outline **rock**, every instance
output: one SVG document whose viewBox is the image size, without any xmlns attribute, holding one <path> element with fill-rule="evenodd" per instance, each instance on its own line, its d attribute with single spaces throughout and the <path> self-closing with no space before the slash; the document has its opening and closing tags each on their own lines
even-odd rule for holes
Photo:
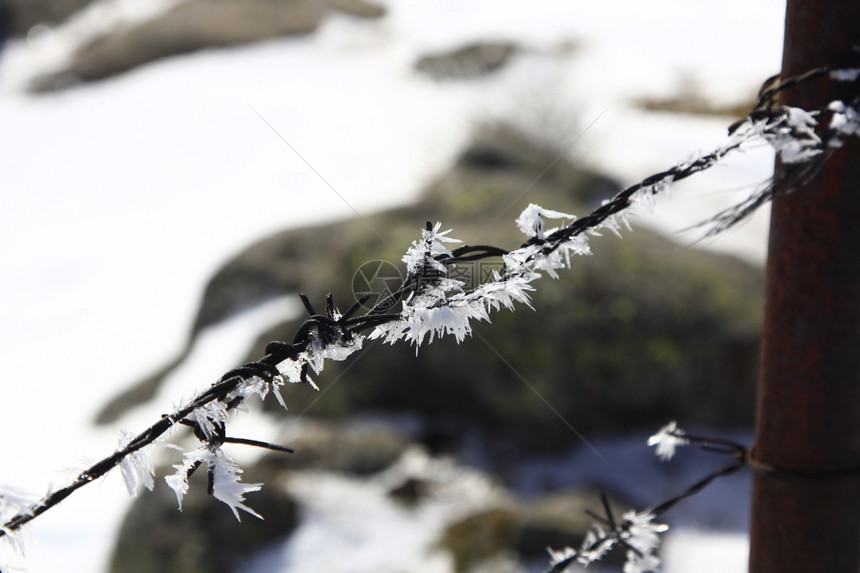
<svg viewBox="0 0 860 573">
<path fill-rule="evenodd" d="M 666 97 L 640 96 L 632 99 L 631 103 L 638 108 L 648 111 L 667 113 L 678 113 L 703 116 L 713 116 L 729 118 L 736 118 L 743 117 L 756 106 L 757 95 L 753 92 L 749 93 L 747 97 L 740 101 L 726 102 L 716 102 L 711 94 L 706 93 L 700 82 L 693 77 L 686 76 L 679 79 L 677 87 L 672 89 L 672 96 Z"/>
<path fill-rule="evenodd" d="M 398 485 L 389 490 L 388 494 L 391 498 L 396 500 L 405 506 L 410 507 L 416 506 L 427 493 L 429 486 L 428 482 L 419 478 L 409 477 L 404 480 Z"/>
<path fill-rule="evenodd" d="M 38 24 L 57 24 L 65 20 L 69 16 L 88 5 L 93 0 L 0 0 L 0 14 L 4 14 L 9 23 L 8 28 L 11 36 L 24 37 L 31 28 Z"/>
<path fill-rule="evenodd" d="M 370 475 L 382 471 L 395 461 L 409 445 L 409 438 L 393 426 L 377 424 L 366 424 L 351 422 L 336 424 L 320 421 L 308 421 L 303 424 L 298 435 L 290 440 L 288 445 L 296 451 L 289 455 L 275 454 L 267 455 L 261 460 L 260 465 L 280 472 L 292 470 L 324 470 L 360 476 Z"/>
<path fill-rule="evenodd" d="M 241 564 L 253 561 L 258 550 L 283 548 L 293 533 L 306 534 L 301 520 L 308 517 L 312 530 L 319 527 L 320 511 L 334 528 L 330 552 L 348 560 L 355 545 L 337 524 L 342 521 L 350 531 L 357 518 L 374 530 L 384 521 L 403 518 L 405 524 L 420 521 L 427 530 L 422 542 L 410 550 L 418 558 L 444 551 L 450 553 L 455 572 L 523 572 L 523 562 L 547 564 L 546 548 L 578 547 L 596 520 L 585 512 L 603 513 L 599 494 L 587 485 L 523 499 L 485 472 L 464 466 L 447 456 L 433 456 L 392 425 L 374 422 L 332 424 L 316 421 L 304 421 L 287 426 L 282 440 L 296 449 L 295 454 L 269 454 L 247 469 L 242 481 L 263 484 L 261 491 L 248 493 L 246 504 L 264 516 L 264 521 L 245 514 L 240 525 L 225 505 L 206 495 L 206 474 L 202 468 L 193 476 L 179 513 L 174 495 L 159 478 L 154 493 L 144 492 L 125 517 L 116 542 L 110 571 L 128 573 L 163 571 L 190 573 L 224 573 L 241 570 Z M 353 443 L 352 460 L 379 450 L 377 443 L 382 435 L 398 436 L 397 457 L 374 465 L 374 473 L 350 473 L 352 466 L 337 463 L 337 450 Z M 631 506 L 621 496 L 608 496 L 614 515 L 619 516 Z M 610 553 L 601 564 L 619 568 L 624 556 L 623 550 Z M 388 552 L 388 538 L 374 549 Z M 361 504 L 342 503 L 361 495 Z M 395 500 L 394 516 L 389 499 Z"/>
<path fill-rule="evenodd" d="M 427 75 L 436 80 L 452 80 L 469 79 L 487 75 L 503 67 L 517 51 L 517 46 L 510 42 L 477 42 L 446 52 L 432 54 L 419 58 L 415 64 L 416 71 Z"/>
<path fill-rule="evenodd" d="M 325 4 L 327 4 L 329 8 L 358 17 L 375 19 L 384 17 L 387 12 L 385 6 L 364 0 L 325 0 Z"/>
<path fill-rule="evenodd" d="M 596 520 L 585 512 L 593 509 L 600 513 L 599 495 L 589 490 L 557 492 L 535 500 L 515 502 L 509 505 L 483 510 L 451 523 L 444 532 L 438 545 L 452 553 L 456 572 L 471 572 L 482 564 L 500 556 L 513 556 L 519 561 L 524 561 L 547 558 L 547 547 L 561 549 L 567 546 L 578 548 Z M 620 566 L 624 560 L 623 552 L 616 551 L 607 555 L 600 564 Z M 630 507 L 614 499 L 610 502 L 614 510 Z M 621 515 L 622 511 L 616 511 L 616 515 Z"/>
<path fill-rule="evenodd" d="M 517 525 L 513 546 L 518 554 L 524 558 L 545 557 L 547 547 L 560 549 L 566 546 L 579 547 L 582 541 L 595 522 L 594 518 L 587 514 L 588 510 L 601 513 L 599 493 L 591 490 L 578 490 L 552 493 L 527 503 L 521 503 L 517 511 Z M 629 509 L 628 505 L 615 500 L 611 504 L 614 510 L 621 508 Z M 615 515 L 621 515 L 622 511 L 616 511 Z"/>
<path fill-rule="evenodd" d="M 422 349 L 366 343 L 366 350 L 343 363 L 328 363 L 318 383 L 324 388 L 336 384 L 324 397 L 294 386 L 284 390 L 291 411 L 309 410 L 314 416 L 339 416 L 362 412 L 412 412 L 428 422 L 427 432 L 462 437 L 462 428 L 475 426 L 518 446 L 542 451 L 563 448 L 575 441 L 570 425 L 584 433 L 618 432 L 644 427 L 654 429 L 673 419 L 716 426 L 747 424 L 752 421 L 763 286 L 762 270 L 726 256 L 684 248 L 648 230 L 637 229 L 621 239 L 609 236 L 592 240 L 593 257 L 582 257 L 556 281 L 547 277 L 535 282 L 534 309 L 495 313 L 492 324 L 476 324 L 477 335 L 459 344 L 446 338 Z M 208 283 L 193 333 L 267 297 L 305 291 L 320 308 L 326 292 L 333 291 L 336 305 L 344 310 L 353 303 L 351 276 L 365 261 L 383 260 L 399 267 L 403 249 L 417 237 L 425 220 L 440 221 L 468 243 L 516 247 L 526 239 L 510 221 L 530 202 L 579 215 L 590 210 L 613 186 L 611 181 L 561 160 L 557 152 L 505 125 L 485 133 L 427 191 L 417 204 L 351 221 L 280 233 L 247 248 L 226 264 Z M 260 357 L 267 340 L 290 340 L 298 327 L 296 321 L 263 333 L 248 359 Z M 477 275 L 501 264 L 498 260 L 460 269 Z M 122 411 L 115 402 L 99 419 L 114 420 Z M 385 242 L 372 229 L 384 229 Z"/>
<path fill-rule="evenodd" d="M 512 510 L 505 508 L 496 508 L 477 513 L 450 525 L 445 532 L 439 542 L 440 547 L 444 548 L 451 552 L 457 573 L 466 572 L 475 565 L 487 560 L 508 549 L 513 545 L 516 525 L 516 516 Z"/>
<path fill-rule="evenodd" d="M 289 535 L 298 522 L 297 505 L 279 484 L 278 474 L 251 469 L 243 477 L 244 482 L 265 484 L 261 490 L 248 495 L 247 503 L 266 519 L 262 520 L 245 513 L 239 523 L 228 507 L 206 494 L 206 473 L 202 467 L 191 479 L 191 486 L 183 499 L 182 512 L 178 511 L 175 494 L 160 479 L 153 492 L 145 492 L 134 502 L 119 531 L 110 566 L 111 573 L 150 573 L 154 571 L 167 571 L 181 573 L 231 573 L 239 562 L 267 544 Z"/>
<path fill-rule="evenodd" d="M 377 423 L 348 423 L 337 425 L 323 422 L 309 421 L 289 433 L 289 446 L 295 449 L 294 454 L 272 453 L 265 455 L 242 475 L 242 482 L 263 484 L 262 490 L 247 494 L 246 504 L 263 516 L 264 521 L 244 513 L 240 524 L 226 505 L 206 494 L 207 485 L 205 468 L 201 468 L 193 475 L 180 512 L 174 492 L 159 479 L 153 493 L 145 492 L 134 502 L 120 529 L 112 560 L 111 571 L 118 573 L 148 573 L 154 571 L 173 571 L 185 573 L 230 573 L 243 560 L 265 545 L 287 537 L 298 524 L 300 500 L 294 501 L 284 485 L 295 471 L 330 471 L 365 477 L 380 472 L 396 461 L 410 444 L 408 438 L 394 427 Z M 159 476 L 173 473 L 170 468 L 157 471 Z"/>
<path fill-rule="evenodd" d="M 362 0 L 190 0 L 180 4 L 151 20 L 131 24 L 94 39 L 77 50 L 67 67 L 55 73 L 34 79 L 30 86 L 31 91 L 42 92 L 65 88 L 76 82 L 100 80 L 159 59 L 204 49 L 249 43 L 272 38 L 309 34 L 315 31 L 328 10 L 338 10 L 357 17 L 379 18 L 386 12 L 381 6 Z"/>
</svg>

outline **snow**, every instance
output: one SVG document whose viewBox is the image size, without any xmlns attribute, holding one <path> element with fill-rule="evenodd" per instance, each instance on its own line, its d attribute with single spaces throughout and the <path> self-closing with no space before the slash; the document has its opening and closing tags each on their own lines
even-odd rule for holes
<svg viewBox="0 0 860 573">
<path fill-rule="evenodd" d="M 686 573 L 692 570 L 691 563 L 695 564 L 695 573 L 704 573 L 747 572 L 748 568 L 749 541 L 746 535 L 734 533 L 718 533 L 693 529 L 677 530 L 667 536 L 662 547 L 663 573 Z"/>
<path fill-rule="evenodd" d="M 368 480 L 322 472 L 302 472 L 290 479 L 287 489 L 304 505 L 302 521 L 287 543 L 277 543 L 239 568 L 250 573 L 278 571 L 325 571 L 331 573 L 366 571 L 393 573 L 406 570 L 417 573 L 446 573 L 452 570 L 452 558 L 435 547 L 445 527 L 450 521 L 465 517 L 472 511 L 489 507 L 501 500 L 499 490 L 486 476 L 457 464 L 451 460 L 432 458 L 422 449 L 417 447 L 406 451 L 397 462 L 380 475 Z M 416 507 L 405 506 L 388 496 L 388 491 L 410 478 L 424 480 L 433 488 L 426 500 Z"/>
<path fill-rule="evenodd" d="M 114 79 L 36 98 L 19 91 L 28 77 L 57 65 L 76 42 L 123 19 L 150 17 L 170 4 L 166 0 L 147 10 L 130 1 L 101 3 L 66 28 L 38 31 L 27 41 L 10 43 L 0 59 L 0 155 L 3 175 L 0 228 L 0 367 L 4 373 L 2 435 L 0 483 L 37 496 L 114 450 L 118 427 L 95 429 L 88 423 L 107 398 L 169 359 L 183 346 L 206 279 L 232 254 L 250 242 L 284 228 L 366 214 L 410 201 L 454 156 L 477 121 L 506 116 L 560 143 L 562 150 L 629 183 L 724 141 L 727 120 L 647 114 L 627 105 L 630 94 L 670 94 L 680 76 L 692 74 L 717 101 L 740 100 L 779 67 L 784 1 L 700 3 L 611 1 L 590 3 L 540 0 L 523 7 L 491 1 L 390 0 L 390 15 L 375 23 L 334 15 L 315 36 L 191 54 L 147 65 Z M 113 537 L 129 501 L 117 471 L 35 520 L 26 538 L 26 558 L 8 559 L 34 573 L 65 570 L 70 562 L 83 571 L 104 571 Z M 254 331 L 297 311 L 295 305 L 279 300 L 204 333 L 190 357 L 151 404 L 135 409 L 120 424 L 138 431 L 241 360 Z M 630 221 L 675 232 L 714 213 L 771 172 L 771 150 L 738 158 L 708 178 L 678 183 L 673 198 L 659 200 L 654 215 Z M 529 47 L 502 74 L 457 85 L 437 84 L 411 74 L 411 62 L 425 52 L 484 37 L 517 38 Z M 763 260 L 766 213 L 740 229 L 703 246 Z M 245 434 L 266 440 L 278 430 L 245 414 L 236 420 Z M 566 40 L 581 46 L 566 57 L 553 54 Z M 322 539 L 310 537 L 307 552 L 322 551 Z"/>
</svg>

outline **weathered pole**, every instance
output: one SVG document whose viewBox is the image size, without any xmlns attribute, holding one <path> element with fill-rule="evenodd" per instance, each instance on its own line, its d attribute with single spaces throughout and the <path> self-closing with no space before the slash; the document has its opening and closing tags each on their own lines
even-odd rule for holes
<svg viewBox="0 0 860 573">
<path fill-rule="evenodd" d="M 754 479 L 751 528 L 750 573 L 858 573 L 860 569 L 860 476 L 834 477 L 835 473 L 860 466 L 860 145 L 854 138 L 834 154 L 821 173 L 796 191 L 773 200 L 767 269 L 765 315 L 758 397 L 754 458 L 763 464 L 809 476 L 789 479 L 758 473 Z M 782 77 L 788 77 L 825 64 L 846 64 L 854 44 L 860 44 L 860 0 L 787 0 Z M 810 109 L 838 98 L 845 85 L 824 78 L 782 93 L 780 103 Z"/>
</svg>

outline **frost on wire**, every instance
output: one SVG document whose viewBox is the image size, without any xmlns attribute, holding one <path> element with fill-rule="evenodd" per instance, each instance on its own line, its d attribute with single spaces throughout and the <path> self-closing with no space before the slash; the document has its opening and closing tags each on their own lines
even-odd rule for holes
<svg viewBox="0 0 860 573">
<path fill-rule="evenodd" d="M 648 439 L 648 445 L 656 447 L 655 454 L 663 461 L 669 461 L 674 455 L 677 447 L 689 444 L 689 439 L 685 437 L 685 431 L 677 427 L 677 422 L 673 421 L 663 427 L 655 434 Z"/>
<path fill-rule="evenodd" d="M 550 557 L 550 573 L 560 573 L 571 570 L 574 565 L 587 566 L 603 559 L 604 556 L 616 547 L 626 547 L 626 559 L 623 569 L 623 573 L 644 573 L 650 571 L 657 571 L 660 565 L 660 559 L 655 555 L 660 543 L 659 534 L 668 530 L 668 526 L 654 521 L 655 516 L 649 512 L 640 512 L 628 511 L 623 514 L 620 521 L 616 522 L 607 509 L 607 529 L 596 523 L 587 534 L 579 548 L 566 547 L 560 550 L 548 549 Z"/>
<path fill-rule="evenodd" d="M 728 142 L 708 153 L 703 153 L 619 192 L 616 196 L 583 218 L 530 204 L 515 221 L 528 240 L 512 252 L 494 248 L 492 253 L 481 256 L 501 256 L 504 266 L 489 281 L 472 288 L 448 275 L 459 261 L 448 246 L 461 242 L 448 236 L 451 230 L 441 231 L 441 222 L 424 229 L 402 259 L 408 269 L 397 314 L 370 315 L 348 322 L 332 307 L 324 317 L 313 312 L 294 344 L 276 343 L 263 361 L 241 366 L 137 436 L 123 431 L 117 451 L 80 474 L 70 486 L 49 492 L 41 501 L 26 500 L 7 490 L 0 490 L 0 535 L 20 544 L 20 527 L 76 490 L 119 465 L 129 494 L 154 487 L 154 471 L 145 450 L 155 442 L 182 451 L 182 461 L 174 466 L 175 474 L 164 478 L 176 494 L 180 510 L 190 475 L 199 467 L 208 472 L 210 493 L 229 507 L 238 520 L 240 510 L 261 517 L 245 503 L 245 495 L 260 489 L 261 485 L 241 482 L 242 469 L 221 448 L 228 442 L 277 448 L 270 444 L 226 437 L 226 426 L 237 410 L 247 410 L 246 401 L 254 396 L 265 399 L 270 393 L 286 408 L 279 389 L 287 383 L 307 383 L 317 389 L 308 372 L 320 373 L 327 359 L 339 361 L 360 350 L 365 336 L 358 332 L 366 326 L 374 329 L 365 337 L 391 343 L 403 340 L 417 347 L 451 334 L 459 342 L 472 333 L 472 320 L 490 321 L 490 314 L 503 308 L 510 310 L 518 303 L 530 306 L 532 283 L 544 274 L 557 279 L 559 270 L 571 267 L 574 256 L 591 255 L 590 238 L 606 230 L 620 236 L 636 206 L 653 210 L 656 196 L 668 194 L 675 182 L 712 167 L 728 154 L 763 140 L 774 148 L 782 163 L 792 168 L 775 174 L 773 180 L 735 207 L 712 217 L 710 235 L 729 228 L 771 199 L 776 191 L 789 192 L 793 173 L 813 173 L 849 137 L 860 137 L 860 96 L 850 101 L 834 101 L 818 110 L 771 106 L 769 102 L 777 91 L 825 73 L 835 82 L 856 82 L 860 77 L 860 68 L 838 69 L 820 68 L 761 91 L 755 110 L 730 128 Z M 579 548 L 552 552 L 551 571 L 560 572 L 575 564 L 586 565 L 600 559 L 613 545 L 627 548 L 626 573 L 638 573 L 656 569 L 660 563 L 655 552 L 665 525 L 655 523 L 652 512 L 627 512 L 616 522 L 607 506 L 603 526 L 596 526 Z M 670 460 L 677 447 L 690 442 L 673 422 L 648 440 L 660 458 Z M 200 445 L 187 452 L 157 440 L 179 423 L 191 427 Z M 823 129 L 818 121 L 830 113 L 830 123 Z"/>
<path fill-rule="evenodd" d="M 229 506 L 238 521 L 240 520 L 239 509 L 261 519 L 263 517 L 244 504 L 244 494 L 261 490 L 262 484 L 256 483 L 250 484 L 241 482 L 241 475 L 243 471 L 234 460 L 219 447 L 210 447 L 206 445 L 202 445 L 195 450 L 184 454 L 182 463 L 174 465 L 175 473 L 165 478 L 168 485 L 175 492 L 180 511 L 183 497 L 188 491 L 188 477 L 193 468 L 204 465 L 210 473 L 211 478 L 212 496 Z"/>
</svg>

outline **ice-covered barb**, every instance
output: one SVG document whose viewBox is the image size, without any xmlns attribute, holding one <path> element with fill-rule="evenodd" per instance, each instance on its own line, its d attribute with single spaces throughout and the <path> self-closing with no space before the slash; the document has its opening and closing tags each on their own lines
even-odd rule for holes
<svg viewBox="0 0 860 573">
<path fill-rule="evenodd" d="M 546 209 L 536 204 L 529 204 L 516 220 L 516 223 L 521 232 L 530 237 L 535 237 L 542 240 L 546 238 L 546 235 L 554 232 L 557 228 L 545 230 L 545 219 L 568 219 L 570 223 L 577 218 L 573 215 L 558 211 Z"/>
<path fill-rule="evenodd" d="M 136 497 L 142 486 L 151 492 L 154 487 L 154 478 L 155 472 L 151 462 L 144 449 L 140 449 L 128 454 L 121 460 L 120 465 L 122 475 L 128 492 L 131 497 Z M 134 439 L 135 435 L 126 429 L 121 429 L 118 444 L 118 450 L 122 450 Z"/>
<path fill-rule="evenodd" d="M 342 361 L 362 348 L 363 337 L 357 334 L 352 334 L 348 339 L 338 335 L 336 338 L 326 338 L 320 331 L 318 327 L 311 327 L 310 332 L 310 343 L 308 349 L 300 355 L 300 359 L 305 361 L 318 375 L 323 369 L 325 360 Z"/>
<path fill-rule="evenodd" d="M 648 571 L 657 571 L 661 560 L 655 555 L 660 543 L 659 534 L 669 530 L 667 525 L 653 522 L 655 516 L 649 512 L 626 512 L 617 524 L 607 509 L 606 523 L 613 527 L 609 531 L 605 531 L 597 524 L 586 536 L 579 550 L 568 547 L 558 551 L 548 548 L 550 556 L 550 573 L 568 572 L 575 563 L 586 567 L 593 563 L 601 560 L 613 547 L 621 545 L 627 548 L 626 562 L 623 569 L 624 573 L 644 573 Z"/>
<path fill-rule="evenodd" d="M 612 537 L 608 537 L 601 527 L 595 524 L 592 529 L 586 535 L 582 543 L 579 553 L 579 562 L 586 566 L 594 562 L 600 561 L 614 546 L 617 541 Z"/>
<path fill-rule="evenodd" d="M 855 136 L 860 137 L 860 112 L 851 106 L 838 100 L 830 103 L 828 107 L 833 113 L 829 128 L 836 132 L 842 137 L 834 137 L 830 142 L 830 147 L 841 147 L 843 137 L 847 137 Z"/>
<path fill-rule="evenodd" d="M 592 530 L 588 531 L 578 551 L 568 546 L 561 550 L 554 550 L 548 547 L 547 549 L 550 555 L 550 571 L 556 572 L 569 570 L 569 567 L 576 563 L 586 567 L 602 559 L 613 547 L 617 541 L 615 535 L 608 535 L 599 525 L 595 524 Z"/>
<path fill-rule="evenodd" d="M 656 207 L 656 196 L 662 194 L 670 194 L 675 180 L 673 175 L 668 175 L 651 184 L 644 185 L 631 196 L 629 201 L 631 206 L 644 206 L 648 211 L 653 213 Z"/>
<path fill-rule="evenodd" d="M 180 511 L 182 507 L 182 500 L 189 488 L 188 479 L 197 466 L 205 465 L 211 477 L 212 482 L 212 494 L 215 498 L 229 506 L 236 518 L 240 520 L 238 509 L 242 510 L 262 519 L 260 515 L 244 504 L 244 495 L 261 489 L 262 484 L 256 483 L 250 484 L 241 482 L 240 476 L 244 472 L 233 460 L 218 447 L 203 445 L 195 450 L 185 453 L 182 463 L 174 465 L 176 472 L 172 475 L 165 477 L 166 484 L 175 491 Z"/>
<path fill-rule="evenodd" d="M 684 436 L 685 432 L 677 426 L 677 422 L 673 421 L 664 426 L 655 434 L 650 437 L 647 442 L 649 446 L 656 446 L 655 454 L 663 461 L 669 461 L 674 455 L 677 447 L 689 444 L 689 440 Z"/>
<path fill-rule="evenodd" d="M 283 377 L 277 381 L 282 384 L 284 380 L 293 383 L 307 382 L 315 391 L 320 389 L 309 374 L 308 369 L 312 369 L 314 373 L 319 374 L 323 369 L 326 360 L 342 361 L 362 348 L 364 337 L 354 333 L 348 337 L 340 336 L 341 332 L 334 336 L 324 336 L 317 326 L 313 325 L 309 329 L 308 334 L 310 341 L 305 351 L 299 353 L 297 357 L 287 359 L 276 365 Z M 283 399 L 274 385 L 275 395 L 281 405 L 286 408 Z"/>
<path fill-rule="evenodd" d="M 192 415 L 195 421 L 207 439 L 211 439 L 217 433 L 217 429 L 222 427 L 229 421 L 230 415 L 227 405 L 224 401 L 218 400 L 214 400 L 194 409 Z"/>
<path fill-rule="evenodd" d="M 262 520 L 263 517 L 244 504 L 244 494 L 261 490 L 262 483 L 242 483 L 240 477 L 243 471 L 236 463 L 219 449 L 213 453 L 214 463 L 210 464 L 209 468 L 213 476 L 213 497 L 229 506 L 237 520 L 241 520 L 238 511 L 240 509 Z"/>
<path fill-rule="evenodd" d="M 545 245 L 551 242 L 553 233 L 560 231 L 563 227 L 546 228 L 545 219 L 562 219 L 567 226 L 578 219 L 574 215 L 558 211 L 546 209 L 536 204 L 530 204 L 516 220 L 517 227 L 530 238 L 538 240 L 540 244 L 530 244 L 510 252 L 503 257 L 508 276 L 517 276 L 528 277 L 529 282 L 540 276 L 532 274 L 536 271 L 545 272 L 553 278 L 558 278 L 557 270 L 570 267 L 571 255 L 591 255 L 588 237 L 584 234 L 576 234 L 552 243 L 552 249 L 545 249 Z"/>
<path fill-rule="evenodd" d="M 422 231 L 422 240 L 414 241 L 401 260 L 407 265 L 407 272 L 409 276 L 415 276 L 422 272 L 426 264 L 443 274 L 447 273 L 446 267 L 433 258 L 438 255 L 451 255 L 450 251 L 441 243 L 458 243 L 462 241 L 447 236 L 451 229 L 440 232 L 441 222 L 437 222 L 431 229 L 428 221 L 428 228 Z"/>
<path fill-rule="evenodd" d="M 253 376 L 246 380 L 232 392 L 227 397 L 226 401 L 231 402 L 235 398 L 239 398 L 241 403 L 237 408 L 247 412 L 247 407 L 243 405 L 251 396 L 255 395 L 264 401 L 270 392 L 285 410 L 288 409 L 280 392 L 280 387 L 284 385 L 287 381 L 284 375 L 282 374 L 267 380 L 259 376 Z"/>
<path fill-rule="evenodd" d="M 630 511 L 622 515 L 622 522 L 619 526 L 622 532 L 618 539 L 632 548 L 627 552 L 627 560 L 623 569 L 624 573 L 644 573 L 648 571 L 658 571 L 660 560 L 655 553 L 660 544 L 659 534 L 669 530 L 667 525 L 653 522 L 655 516 L 650 513 L 639 513 Z"/>
<path fill-rule="evenodd" d="M 785 106 L 780 109 L 784 112 L 781 118 L 769 126 L 762 134 L 764 138 L 776 151 L 783 162 L 788 163 L 800 163 L 805 162 L 822 153 L 822 141 L 813 129 L 818 124 L 815 118 L 816 112 L 809 112 L 801 108 Z"/>
</svg>

